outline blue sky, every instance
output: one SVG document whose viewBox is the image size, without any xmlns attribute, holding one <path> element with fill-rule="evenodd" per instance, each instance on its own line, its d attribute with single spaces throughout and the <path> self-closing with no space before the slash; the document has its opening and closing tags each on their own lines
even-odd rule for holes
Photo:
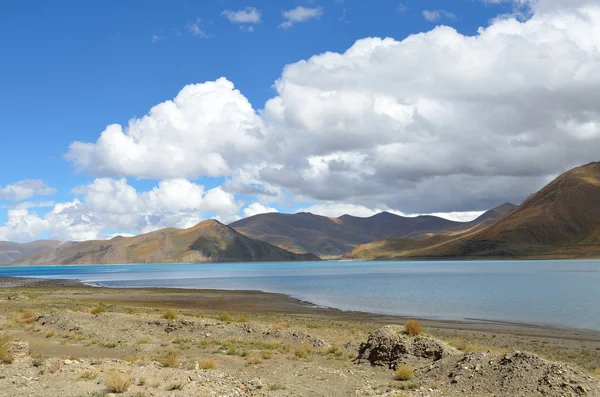
<svg viewBox="0 0 600 397">
<path fill-rule="evenodd" d="M 103 172 L 97 163 L 76 167 L 72 157 L 66 158 L 74 141 L 95 143 L 107 126 L 116 123 L 125 126 L 130 119 L 144 117 L 153 106 L 176 97 L 183 86 L 213 81 L 225 76 L 251 105 L 254 112 L 266 123 L 265 104 L 270 98 L 284 97 L 283 90 L 274 86 L 276 81 L 286 82 L 285 67 L 327 52 L 343 54 L 360 39 L 390 37 L 399 43 L 412 34 L 431 31 L 438 25 L 452 26 L 462 40 L 477 36 L 479 28 L 489 26 L 493 18 L 516 11 L 515 5 L 508 1 L 491 4 L 473 0 L 441 1 L 363 1 L 355 0 L 241 1 L 221 0 L 196 2 L 184 1 L 114 1 L 96 2 L 66 1 L 9 1 L 2 3 L 0 15 L 0 48 L 3 60 L 0 64 L 2 155 L 0 159 L 0 189 L 25 180 L 41 180 L 56 191 L 52 194 L 31 194 L 25 199 L 11 200 L 5 191 L 0 212 L 0 227 L 7 219 L 7 211 L 25 201 L 70 202 L 76 197 L 87 205 L 86 213 L 97 215 L 85 199 L 84 187 L 98 178 L 125 179 L 140 194 L 154 188 L 164 179 L 183 178 L 208 190 L 242 177 L 235 175 L 229 160 L 230 172 L 168 174 L 122 170 Z M 277 183 L 284 171 L 300 167 L 299 162 L 265 159 L 247 166 L 259 174 L 258 166 L 275 170 L 281 175 L 249 184 L 278 194 L 256 196 L 238 189 L 229 190 L 239 205 L 238 212 L 222 219 L 235 219 L 251 202 L 260 202 L 264 208 L 292 212 L 298 209 L 341 202 L 361 216 L 380 208 L 404 213 L 475 213 L 501 201 L 518 200 L 524 196 L 525 189 L 507 189 L 506 197 L 489 197 L 477 191 L 477 199 L 465 205 L 433 201 L 428 207 L 420 207 L 411 199 L 395 201 L 359 193 L 341 197 L 335 193 Z M 535 184 L 539 185 L 571 163 L 566 160 L 535 173 Z M 488 165 L 488 171 L 473 172 L 477 177 L 486 174 L 506 178 L 533 177 L 520 171 L 501 172 Z M 244 24 L 227 18 L 227 11 L 259 12 L 260 17 Z M 104 222 L 99 235 L 120 231 L 140 232 L 139 226 L 113 227 Z M 416 180 L 396 176 L 398 190 L 413 188 Z M 27 213 L 43 218 L 53 205 L 29 208 Z M 4 236 L 20 239 L 34 238 L 34 233 L 9 232 L 5 225 Z M 426 40 L 414 58 L 428 63 Z M 308 81 L 304 70 L 291 75 L 296 85 Z M 418 180 L 450 174 L 433 166 L 433 172 Z M 291 26 L 283 27 L 285 13 L 293 10 Z M 322 146 L 303 155 L 326 155 Z M 462 175 L 471 173 L 455 164 L 453 173 Z M 47 225 L 41 235 L 53 236 L 53 228 Z M 207 210 L 200 217 L 219 215 L 219 211 Z M 399 74 L 401 79 L 411 80 L 408 74 Z M 341 87 L 353 87 L 350 79 Z M 361 150 L 354 148 L 351 152 L 360 156 Z M 341 156 L 336 148 L 329 155 Z M 336 211 L 322 210 L 328 216 Z M 302 133 L 294 128 L 290 135 Z M 439 64 L 440 71 L 448 65 Z M 526 23 L 522 17 L 517 23 Z"/>
</svg>

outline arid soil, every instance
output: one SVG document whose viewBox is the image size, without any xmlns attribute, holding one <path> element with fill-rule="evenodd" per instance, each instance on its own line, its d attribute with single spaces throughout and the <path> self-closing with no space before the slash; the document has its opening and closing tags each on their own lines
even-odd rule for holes
<svg viewBox="0 0 600 397">
<path fill-rule="evenodd" d="M 600 337 L 598 333 L 503 324 L 432 322 L 423 321 L 424 333 L 418 336 L 405 335 L 402 325 L 405 319 L 320 308 L 279 295 L 251 292 L 115 289 L 84 287 L 70 282 L 25 280 L 3 279 L 0 283 L 0 396 L 103 396 L 112 394 L 130 396 L 443 396 L 600 396 Z M 407 366 L 414 375 L 409 379 L 399 381 L 394 373 Z M 122 394 L 116 393 L 117 385 L 127 390 Z"/>
</svg>

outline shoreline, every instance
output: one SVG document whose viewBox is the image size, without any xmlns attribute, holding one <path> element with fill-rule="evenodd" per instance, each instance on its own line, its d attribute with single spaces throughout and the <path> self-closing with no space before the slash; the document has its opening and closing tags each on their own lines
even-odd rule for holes
<svg viewBox="0 0 600 397">
<path fill-rule="evenodd" d="M 119 287 L 110 287 L 67 279 L 0 276 L 0 289 L 47 289 L 51 290 L 72 289 L 82 289 L 90 291 L 86 300 L 109 304 L 137 305 L 147 307 L 225 311 L 261 314 L 290 315 L 351 321 L 400 324 L 410 319 L 419 320 L 425 327 L 441 330 L 448 330 L 506 334 L 510 335 L 566 339 L 578 341 L 600 342 L 600 331 L 583 329 L 482 319 L 451 320 L 420 318 L 416 316 L 406 316 L 347 310 L 319 305 L 284 294 L 250 290 L 188 289 L 182 288 L 136 287 L 127 288 Z M 115 292 L 108 298 L 104 292 L 108 290 Z"/>
</svg>

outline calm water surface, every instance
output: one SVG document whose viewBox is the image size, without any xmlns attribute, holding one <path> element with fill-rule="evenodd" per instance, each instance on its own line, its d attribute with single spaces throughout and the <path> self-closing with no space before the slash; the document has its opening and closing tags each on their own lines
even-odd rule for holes
<svg viewBox="0 0 600 397">
<path fill-rule="evenodd" d="M 438 319 L 504 321 L 600 330 L 600 261 L 445 261 L 441 262 L 313 262 L 165 265 L 161 264 L 82 266 L 0 267 L 0 276 L 19 276 L 78 279 L 84 282 L 113 287 L 173 287 L 206 289 L 253 290 L 282 293 L 317 304 L 341 309 Z"/>
</svg>

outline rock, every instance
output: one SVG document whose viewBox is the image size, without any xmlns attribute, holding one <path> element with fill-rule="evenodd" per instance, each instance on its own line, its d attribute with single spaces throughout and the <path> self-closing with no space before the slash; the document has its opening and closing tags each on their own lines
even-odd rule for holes
<svg viewBox="0 0 600 397">
<path fill-rule="evenodd" d="M 458 354 L 458 351 L 445 343 L 429 337 L 412 337 L 405 334 L 403 328 L 398 325 L 388 325 L 378 329 L 368 337 L 367 342 L 360 345 L 357 359 L 355 361 L 359 363 L 366 361 L 375 366 L 386 366 L 394 370 L 400 363 L 405 362 L 409 358 L 417 358 L 437 361 L 454 354 Z"/>
<path fill-rule="evenodd" d="M 71 365 L 74 363 L 72 362 L 74 361 L 67 359 L 62 362 L 66 365 Z"/>
</svg>

